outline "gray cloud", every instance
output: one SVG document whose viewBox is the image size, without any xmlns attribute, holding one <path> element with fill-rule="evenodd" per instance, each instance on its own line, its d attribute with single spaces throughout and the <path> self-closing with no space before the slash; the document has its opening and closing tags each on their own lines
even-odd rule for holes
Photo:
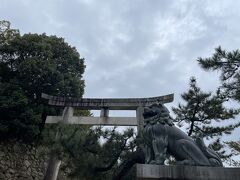
<svg viewBox="0 0 240 180">
<path fill-rule="evenodd" d="M 11 21 L 13 26 L 20 29 L 22 33 L 33 32 L 52 34 L 65 37 L 66 41 L 77 47 L 82 56 L 86 58 L 87 69 L 85 74 L 86 84 L 86 96 L 122 97 L 127 96 L 154 96 L 169 92 L 175 92 L 177 97 L 187 86 L 189 77 L 192 75 L 199 77 L 206 77 L 203 82 L 200 78 L 199 83 L 207 89 L 213 89 L 217 84 L 217 78 L 212 74 L 208 74 L 202 71 L 198 66 L 195 59 L 200 56 L 209 56 L 213 51 L 216 46 L 221 45 L 225 48 L 230 49 L 234 49 L 238 48 L 240 29 L 238 22 L 240 14 L 238 12 L 239 2 L 231 1 L 199 1 L 195 2 L 191 1 L 148 1 L 144 0 L 138 1 L 129 1 L 125 0 L 119 1 L 105 1 L 83 0 L 73 1 L 53 0 L 45 2 L 40 0 L 36 1 L 26 0 L 19 1 L 15 0 L 9 1 L 5 0 L 1 0 L 0 13 L 1 17 Z M 210 82 L 206 84 L 206 80 Z"/>
<path fill-rule="evenodd" d="M 137 97 L 156 96 L 171 93 L 175 93 L 175 101 L 170 106 L 180 102 L 180 95 L 188 86 L 190 76 L 196 76 L 199 84 L 204 90 L 214 90 L 218 85 L 218 75 L 215 73 L 207 73 L 200 69 L 196 61 L 197 57 L 205 57 L 209 56 L 213 53 L 213 49 L 219 45 L 229 50 L 238 49 L 240 40 L 240 27 L 239 23 L 240 15 L 239 11 L 240 1 L 228 0 L 230 1 L 216 0 L 209 1 L 201 0 L 197 1 L 185 0 L 174 1 L 170 0 L 154 1 L 156 0 L 121 0 L 117 1 L 111 0 L 100 1 L 94 0 L 50 0 L 46 1 L 38 0 L 0 0 L 0 17 L 10 21 L 14 27 L 19 29 L 23 33 L 33 32 L 52 34 L 64 37 L 68 43 L 76 47 L 80 53 L 86 60 L 87 69 L 84 77 L 86 81 L 86 90 L 85 97 Z"/>
</svg>

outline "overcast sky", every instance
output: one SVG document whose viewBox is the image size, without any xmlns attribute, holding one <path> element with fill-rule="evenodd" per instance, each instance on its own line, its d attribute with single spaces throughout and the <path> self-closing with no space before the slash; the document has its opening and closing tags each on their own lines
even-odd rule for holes
<svg viewBox="0 0 240 180">
<path fill-rule="evenodd" d="M 218 85 L 218 75 L 215 73 L 209 73 L 201 70 L 196 60 L 199 57 L 207 57 L 211 55 L 216 47 L 220 45 L 225 49 L 230 50 L 238 49 L 240 40 L 240 1 L 232 0 L 194 0 L 196 1 L 179 0 L 92 0 L 0 0 L 0 19 L 4 19 L 11 22 L 13 28 L 19 29 L 21 33 L 46 33 L 49 35 L 56 35 L 65 38 L 66 42 L 76 47 L 79 52 L 85 59 L 86 69 L 84 77 L 86 84 L 85 93 L 84 97 L 147 97 L 158 96 L 171 93 L 175 93 L 175 98 L 174 102 L 168 105 L 169 107 L 180 102 L 180 94 L 186 90 L 191 76 L 196 76 L 199 86 L 205 90 L 215 90 Z"/>
<path fill-rule="evenodd" d="M 55 35 L 65 38 L 66 42 L 76 47 L 79 52 L 85 59 L 86 69 L 84 77 L 86 85 L 84 97 L 95 97 L 99 98 L 110 97 L 147 97 L 158 96 L 173 93 L 175 94 L 175 99 L 173 103 L 168 104 L 168 107 L 174 106 L 180 102 L 180 94 L 184 92 L 188 87 L 190 77 L 195 76 L 199 85 L 203 90 L 214 91 L 219 83 L 217 73 L 211 73 L 203 71 L 196 62 L 197 57 L 208 57 L 213 53 L 215 48 L 221 45 L 223 49 L 232 50 L 239 49 L 240 39 L 240 1 L 236 0 L 127 0 L 8 0 L 0 0 L 0 20 L 7 20 L 12 23 L 12 27 L 20 30 L 21 34 L 28 33 L 45 33 L 49 35 Z M 239 140 L 239 129 L 234 132 L 233 137 Z M 135 114 L 123 112 L 123 115 L 133 115 Z"/>
</svg>

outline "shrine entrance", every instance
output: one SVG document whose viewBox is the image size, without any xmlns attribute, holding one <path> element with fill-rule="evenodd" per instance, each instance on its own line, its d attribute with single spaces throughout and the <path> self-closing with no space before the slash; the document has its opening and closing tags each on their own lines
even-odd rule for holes
<svg viewBox="0 0 240 180">
<path fill-rule="evenodd" d="M 52 106 L 60 107 L 64 108 L 62 116 L 47 116 L 46 121 L 47 124 L 58 123 L 60 122 L 68 124 L 80 124 L 95 125 L 118 126 L 137 126 L 138 132 L 143 126 L 143 108 L 149 106 L 153 104 L 157 104 L 161 103 L 162 104 L 169 103 L 173 101 L 174 95 L 170 94 L 162 96 L 146 98 L 104 98 L 100 99 L 96 98 L 85 98 L 63 97 L 53 96 L 45 94 L 42 94 L 42 98 L 48 100 L 48 104 Z M 61 161 L 54 158 L 50 158 L 48 168 L 46 173 L 45 180 L 56 180 Z M 136 117 L 110 117 L 108 113 L 112 110 L 136 110 Z M 85 110 L 100 110 L 100 117 L 78 116 L 74 116 L 74 108 Z"/>
</svg>

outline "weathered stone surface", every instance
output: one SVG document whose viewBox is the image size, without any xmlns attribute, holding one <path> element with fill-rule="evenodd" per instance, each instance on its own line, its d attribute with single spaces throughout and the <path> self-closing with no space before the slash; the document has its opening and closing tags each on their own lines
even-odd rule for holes
<svg viewBox="0 0 240 180">
<path fill-rule="evenodd" d="M 137 179 L 142 180 L 239 180 L 240 178 L 240 168 L 234 168 L 214 167 L 192 166 L 169 166 L 161 165 L 141 164 L 137 164 Z"/>
<path fill-rule="evenodd" d="M 0 161 L 0 180 L 5 179 L 17 180 L 22 179 L 29 180 L 34 179 L 38 180 L 43 179 L 43 175 L 41 174 L 45 172 L 46 167 L 44 164 L 47 159 L 47 156 L 42 155 L 37 149 L 36 147 L 16 141 L 10 141 L 6 142 L 0 142 L 0 152 L 1 156 Z M 35 174 L 31 173 L 34 171 L 37 170 Z"/>
<path fill-rule="evenodd" d="M 8 142 L 0 142 L 0 180 L 42 180 L 44 177 L 45 172 L 47 167 L 47 163 L 49 156 L 47 152 L 43 154 L 41 150 L 37 147 L 26 144 L 16 141 L 10 141 Z M 66 178 L 65 174 L 61 172 L 58 179 L 61 180 Z"/>
</svg>

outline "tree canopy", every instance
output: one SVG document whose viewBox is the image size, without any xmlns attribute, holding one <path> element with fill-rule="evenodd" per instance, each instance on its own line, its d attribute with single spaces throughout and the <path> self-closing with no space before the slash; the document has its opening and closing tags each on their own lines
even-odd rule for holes
<svg viewBox="0 0 240 180">
<path fill-rule="evenodd" d="M 81 97 L 84 92 L 84 81 L 82 77 L 85 68 L 84 61 L 80 56 L 76 49 L 65 42 L 63 38 L 59 38 L 55 36 L 48 36 L 45 34 L 27 34 L 21 35 L 18 30 L 10 29 L 10 23 L 6 21 L 1 21 L 0 26 L 0 111 L 1 115 L 0 124 L 0 138 L 8 138 L 13 137 L 25 140 L 31 140 L 37 137 L 44 126 L 46 113 L 56 113 L 53 109 L 46 106 L 41 98 L 41 93 L 46 93 L 54 95 L 69 96 L 74 96 Z"/>
<path fill-rule="evenodd" d="M 27 34 L 21 35 L 18 30 L 11 29 L 9 21 L 0 21 L 0 111 L 1 115 L 0 120 L 0 140 L 6 140 L 11 138 L 18 139 L 28 142 L 34 142 L 41 132 L 41 139 L 40 144 L 50 148 L 51 153 L 59 159 L 63 159 L 65 164 L 68 168 L 67 172 L 70 176 L 80 178 L 110 179 L 112 176 L 115 179 L 120 179 L 126 174 L 127 170 L 119 164 L 119 160 L 125 159 L 130 154 L 135 151 L 136 146 L 133 136 L 133 129 L 120 133 L 114 130 L 103 130 L 100 128 L 91 128 L 88 126 L 57 125 L 44 127 L 46 115 L 61 114 L 62 109 L 50 107 L 47 104 L 41 97 L 42 93 L 60 96 L 66 96 L 81 97 L 84 92 L 84 81 L 82 77 L 85 67 L 83 58 L 81 58 L 75 47 L 72 47 L 61 38 L 44 34 Z M 74 115 L 91 115 L 89 111 L 82 111 L 77 109 Z M 62 169 L 66 168 L 63 164 Z M 58 133 L 57 139 L 56 132 Z"/>
</svg>

